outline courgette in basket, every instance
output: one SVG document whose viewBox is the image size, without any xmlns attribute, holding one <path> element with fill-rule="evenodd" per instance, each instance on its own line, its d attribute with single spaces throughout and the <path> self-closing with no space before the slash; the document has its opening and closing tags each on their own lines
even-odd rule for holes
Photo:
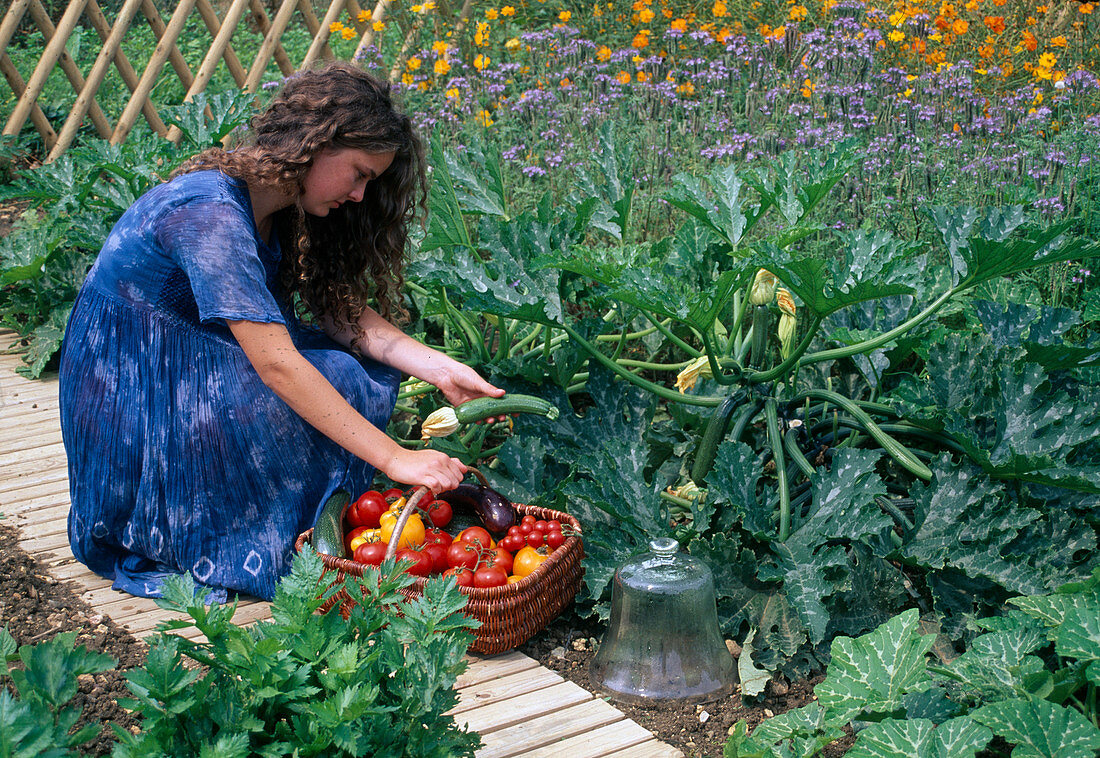
<svg viewBox="0 0 1100 758">
<path fill-rule="evenodd" d="M 334 492 L 325 503 L 315 524 L 312 539 L 312 545 L 317 552 L 337 557 L 345 557 L 345 550 L 343 538 L 343 513 L 351 498 L 349 492 L 341 489 Z"/>
</svg>

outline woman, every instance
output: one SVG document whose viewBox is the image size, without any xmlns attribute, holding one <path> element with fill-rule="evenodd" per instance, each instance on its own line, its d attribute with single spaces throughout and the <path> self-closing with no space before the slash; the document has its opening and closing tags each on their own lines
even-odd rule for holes
<svg viewBox="0 0 1100 758">
<path fill-rule="evenodd" d="M 387 86 L 353 66 L 340 63 L 294 76 L 266 112 L 252 120 L 253 139 L 235 151 L 208 150 L 180 168 L 175 178 L 143 195 L 115 225 L 78 296 L 65 337 L 61 369 L 62 430 L 69 462 L 71 501 L 68 528 L 74 556 L 121 589 L 141 596 L 158 596 L 164 575 L 189 572 L 223 601 L 229 589 L 269 599 L 289 566 L 295 537 L 313 524 L 324 501 L 340 487 L 356 493 L 369 488 L 376 468 L 398 482 L 444 491 L 458 484 L 466 470 L 461 462 L 436 451 L 404 449 L 384 433 L 403 372 L 436 385 L 453 405 L 475 397 L 503 395 L 469 368 L 407 336 L 389 322 L 407 315 L 401 303 L 407 227 L 425 200 L 423 148 L 408 118 L 394 109 Z"/>
</svg>

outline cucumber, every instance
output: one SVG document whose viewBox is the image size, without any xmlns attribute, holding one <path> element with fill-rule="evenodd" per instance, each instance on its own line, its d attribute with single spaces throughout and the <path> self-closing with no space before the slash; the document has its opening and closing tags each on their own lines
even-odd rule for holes
<svg viewBox="0 0 1100 758">
<path fill-rule="evenodd" d="M 335 491 L 325 503 L 315 524 L 312 539 L 312 544 L 316 552 L 342 558 L 346 557 L 343 536 L 343 513 L 351 498 L 349 491 L 340 489 Z"/>
<path fill-rule="evenodd" d="M 544 399 L 524 394 L 511 393 L 499 398 L 482 397 L 470 400 L 455 407 L 455 413 L 459 423 L 468 424 L 488 418 L 516 413 L 529 413 L 544 416 L 552 421 L 560 417 L 558 408 Z"/>
</svg>

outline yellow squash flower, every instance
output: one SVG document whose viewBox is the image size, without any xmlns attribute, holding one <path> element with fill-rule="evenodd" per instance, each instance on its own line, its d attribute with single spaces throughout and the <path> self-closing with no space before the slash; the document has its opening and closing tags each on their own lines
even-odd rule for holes
<svg viewBox="0 0 1100 758">
<path fill-rule="evenodd" d="M 700 376 L 704 378 L 713 378 L 708 357 L 704 355 L 693 361 L 678 374 L 675 384 L 676 389 L 682 394 L 688 389 L 693 389 Z"/>
<path fill-rule="evenodd" d="M 422 425 L 421 441 L 427 441 L 433 437 L 446 437 L 456 431 L 460 425 L 454 409 L 450 407 L 442 407 L 428 415 Z"/>
<path fill-rule="evenodd" d="M 760 306 L 767 305 L 771 302 L 775 295 L 776 288 L 778 284 L 778 278 L 773 274 L 765 269 L 759 269 L 755 277 L 750 294 L 750 303 L 755 306 Z"/>
</svg>

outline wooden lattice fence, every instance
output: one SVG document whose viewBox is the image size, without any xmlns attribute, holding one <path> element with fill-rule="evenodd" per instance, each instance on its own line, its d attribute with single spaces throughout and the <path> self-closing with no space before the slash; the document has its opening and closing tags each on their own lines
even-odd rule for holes
<svg viewBox="0 0 1100 758">
<path fill-rule="evenodd" d="M 311 0 L 279 0 L 272 16 L 260 0 L 226 0 L 221 16 L 209 0 L 180 0 L 166 21 L 152 0 L 123 0 L 112 24 L 96 0 L 71 0 L 55 24 L 41 0 L 12 0 L 0 25 L 0 69 L 18 100 L 4 125 L 3 135 L 18 135 L 29 117 L 48 151 L 46 162 L 54 160 L 69 148 L 85 120 L 89 120 L 99 136 L 115 145 L 124 141 L 141 115 L 156 134 L 178 142 L 179 130 L 165 124 L 150 96 L 162 76 L 177 76 L 185 91 L 184 103 L 205 90 L 219 65 L 223 63 L 239 89 L 254 93 L 262 84 L 272 61 L 284 77 L 317 61 L 335 57 L 329 43 L 331 25 L 346 12 L 359 38 L 355 58 L 374 43 L 375 26 L 385 18 L 390 0 L 379 0 L 367 15 L 356 0 L 332 0 L 326 8 L 315 8 Z M 51 73 L 60 66 L 77 96 L 60 129 L 56 129 L 37 102 Z M 44 48 L 29 78 L 24 80 L 9 55 L 8 47 L 28 12 L 44 41 Z M 197 69 L 192 71 L 177 44 L 190 16 L 197 11 L 213 39 Z M 82 72 L 65 47 L 83 18 L 94 29 L 103 45 L 89 71 Z M 142 22 L 149 25 L 157 41 L 140 76 L 121 47 L 124 36 Z M 113 121 L 96 97 L 112 64 L 130 92 L 128 101 Z M 262 40 L 247 69 L 234 50 L 233 36 L 247 21 L 261 32 Z M 302 60 L 292 60 L 280 39 L 292 23 L 304 24 L 312 40 Z"/>
</svg>

